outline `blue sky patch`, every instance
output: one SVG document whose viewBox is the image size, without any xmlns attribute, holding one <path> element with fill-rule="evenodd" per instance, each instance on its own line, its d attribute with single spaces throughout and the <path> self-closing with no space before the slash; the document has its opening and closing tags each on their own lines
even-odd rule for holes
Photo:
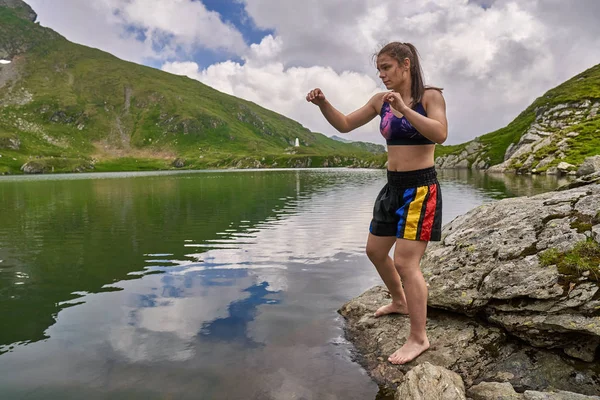
<svg viewBox="0 0 600 400">
<path fill-rule="evenodd" d="M 216 12 L 220 14 L 223 21 L 228 22 L 235 26 L 243 36 L 247 44 L 259 43 L 266 36 L 275 32 L 272 30 L 262 30 L 256 27 L 253 21 L 248 15 L 242 2 L 238 0 L 202 0 L 202 2 L 208 10 Z"/>
</svg>

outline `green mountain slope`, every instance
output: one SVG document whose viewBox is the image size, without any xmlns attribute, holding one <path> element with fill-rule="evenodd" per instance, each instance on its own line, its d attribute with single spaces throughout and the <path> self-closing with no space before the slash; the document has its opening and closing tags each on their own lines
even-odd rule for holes
<svg viewBox="0 0 600 400">
<path fill-rule="evenodd" d="M 338 136 L 333 134 L 330 138 L 339 142 L 347 143 L 369 152 L 378 154 L 382 154 L 386 152 L 385 146 L 379 144 L 367 142 L 349 140 Z"/>
<path fill-rule="evenodd" d="M 486 169 L 492 166 L 503 165 L 498 170 L 512 170 L 522 172 L 544 172 L 562 162 L 577 166 L 588 156 L 600 154 L 600 64 L 579 74 L 541 96 L 505 127 L 477 138 L 469 142 L 453 146 L 439 146 L 436 150 L 436 165 L 448 168 L 469 168 Z"/>
<path fill-rule="evenodd" d="M 0 173 L 18 173 L 23 168 L 29 172 L 135 170 L 172 168 L 173 163 L 183 168 L 346 166 L 381 167 L 385 162 L 385 155 L 376 155 L 366 149 L 332 140 L 321 134 L 312 132 L 290 119 L 252 103 L 217 91 L 197 81 L 121 60 L 105 52 L 72 43 L 51 30 L 34 23 L 31 9 L 19 0 L 0 0 L 0 58 L 11 60 L 10 64 L 0 66 Z M 293 147 L 296 137 L 301 147 Z"/>
</svg>

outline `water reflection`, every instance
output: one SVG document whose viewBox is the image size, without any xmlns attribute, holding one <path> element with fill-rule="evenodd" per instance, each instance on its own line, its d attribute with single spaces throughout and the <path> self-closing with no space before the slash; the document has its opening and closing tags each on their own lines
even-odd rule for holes
<svg viewBox="0 0 600 400">
<path fill-rule="evenodd" d="M 266 297 L 273 293 L 268 290 L 269 283 L 263 282 L 259 284 L 243 290 L 249 293 L 249 297 L 244 299 L 235 301 L 230 304 L 228 308 L 229 316 L 225 318 L 220 318 L 203 324 L 200 334 L 211 339 L 223 341 L 236 341 L 241 342 L 245 347 L 258 345 L 257 343 L 248 337 L 248 324 L 255 319 L 258 311 L 258 306 L 264 304 L 278 304 L 279 300 L 270 299 Z"/>
<path fill-rule="evenodd" d="M 438 173 L 440 179 L 448 183 L 468 184 L 472 189 L 483 191 L 487 196 L 496 199 L 500 199 L 510 197 L 525 196 L 529 196 L 553 190 L 558 187 L 568 183 L 575 178 L 567 176 L 562 177 L 547 175 L 525 175 L 507 174 L 487 173 L 479 171 L 473 171 L 469 169 L 459 169 L 457 170 L 439 170 Z"/>
</svg>

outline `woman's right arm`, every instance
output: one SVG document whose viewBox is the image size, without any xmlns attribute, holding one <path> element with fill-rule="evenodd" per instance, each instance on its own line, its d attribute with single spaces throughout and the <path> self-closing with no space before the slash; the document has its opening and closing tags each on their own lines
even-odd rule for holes
<svg viewBox="0 0 600 400">
<path fill-rule="evenodd" d="M 376 104 L 380 101 L 381 94 L 374 95 L 364 106 L 349 114 L 345 115 L 333 107 L 327 100 L 321 90 L 317 88 L 308 93 L 306 99 L 319 107 L 324 116 L 331 125 L 341 133 L 346 133 L 366 124 L 378 115 Z"/>
</svg>

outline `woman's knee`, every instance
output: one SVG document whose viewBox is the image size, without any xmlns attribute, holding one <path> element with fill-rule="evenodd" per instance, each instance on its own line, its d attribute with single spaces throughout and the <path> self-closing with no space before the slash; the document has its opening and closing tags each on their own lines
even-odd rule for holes
<svg viewBox="0 0 600 400">
<path fill-rule="evenodd" d="M 370 260 L 374 263 L 378 263 L 383 261 L 387 258 L 388 254 L 380 249 L 379 247 L 367 245 L 366 250 L 366 254 Z"/>
<path fill-rule="evenodd" d="M 413 262 L 408 260 L 400 259 L 394 259 L 394 265 L 398 273 L 403 280 L 412 275 L 416 273 L 420 273 L 419 261 Z"/>
</svg>

